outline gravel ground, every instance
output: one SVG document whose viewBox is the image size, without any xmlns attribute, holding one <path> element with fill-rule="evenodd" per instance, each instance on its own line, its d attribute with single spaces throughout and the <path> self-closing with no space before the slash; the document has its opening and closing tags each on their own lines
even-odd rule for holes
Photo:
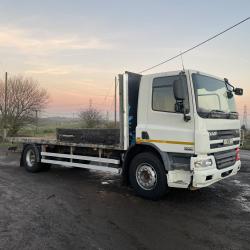
<svg viewBox="0 0 250 250">
<path fill-rule="evenodd" d="M 172 189 L 163 200 L 155 202 L 146 200 L 135 196 L 132 190 L 121 185 L 120 177 L 75 169 L 69 169 L 54 167 L 48 172 L 43 172 L 36 174 L 28 173 L 18 165 L 19 153 L 7 153 L 5 149 L 0 148 L 0 249 L 87 249 L 217 249 L 250 249 L 250 169 L 249 165 L 250 151 L 242 151 L 243 166 L 239 174 L 206 188 L 195 191 Z"/>
</svg>

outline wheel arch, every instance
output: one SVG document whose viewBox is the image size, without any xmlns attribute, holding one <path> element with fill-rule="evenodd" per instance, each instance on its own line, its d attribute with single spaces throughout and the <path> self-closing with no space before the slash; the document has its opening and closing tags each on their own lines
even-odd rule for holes
<svg viewBox="0 0 250 250">
<path fill-rule="evenodd" d="M 144 152 L 150 152 L 155 154 L 161 161 L 165 169 L 165 171 L 168 171 L 170 168 L 170 163 L 168 155 L 166 152 L 162 152 L 157 146 L 151 143 L 142 143 L 140 144 L 136 144 L 131 146 L 127 151 L 124 157 L 123 166 L 123 181 L 125 184 L 129 184 L 129 179 L 128 175 L 129 171 L 129 167 L 132 160 L 137 154 Z"/>
</svg>

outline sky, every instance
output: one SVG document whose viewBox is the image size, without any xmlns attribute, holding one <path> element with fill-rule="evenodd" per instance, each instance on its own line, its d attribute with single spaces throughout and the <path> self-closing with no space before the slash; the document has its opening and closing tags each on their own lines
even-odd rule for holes
<svg viewBox="0 0 250 250">
<path fill-rule="evenodd" d="M 96 1 L 74 0 L 70 1 L 62 0 L 45 0 L 41 1 L 33 0 L 0 0 L 0 73 L 3 77 L 6 70 L 11 75 L 23 75 L 36 79 L 42 87 L 47 89 L 50 94 L 50 103 L 44 114 L 49 116 L 62 115 L 74 115 L 82 109 L 87 108 L 90 98 L 95 106 L 104 112 L 113 112 L 113 97 L 114 77 L 118 74 L 127 71 L 138 72 L 148 67 L 158 63 L 183 51 L 234 24 L 250 16 L 250 0 L 188 0 L 169 0 L 130 0 L 122 1 L 114 0 Z M 230 82 L 244 89 L 244 96 L 236 98 L 238 109 L 242 114 L 244 105 L 248 106 L 250 114 L 250 20 L 214 40 L 183 56 L 185 68 L 196 69 L 216 76 L 228 78 Z M 177 59 L 145 73 L 148 74 L 182 69 L 181 60 Z"/>
</svg>

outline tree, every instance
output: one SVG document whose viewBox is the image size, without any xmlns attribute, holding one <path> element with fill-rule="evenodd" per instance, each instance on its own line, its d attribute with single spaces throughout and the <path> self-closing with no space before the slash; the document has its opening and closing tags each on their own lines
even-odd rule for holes
<svg viewBox="0 0 250 250">
<path fill-rule="evenodd" d="M 86 110 L 84 110 L 79 113 L 79 117 L 81 121 L 83 127 L 91 128 L 95 128 L 101 125 L 101 123 L 103 120 L 103 118 L 101 112 L 94 107 L 93 108 L 92 102 L 90 99 L 89 106 Z"/>
<path fill-rule="evenodd" d="M 47 90 L 41 88 L 37 82 L 31 78 L 26 78 L 22 76 L 14 76 L 9 78 L 7 84 L 7 95 L 6 116 L 5 113 L 5 108 L 4 104 L 5 94 L 5 86 L 4 82 L 0 79 L 0 108 L 1 124 L 5 123 L 7 125 L 8 135 L 11 136 L 15 135 L 25 124 L 31 123 L 35 121 L 35 117 L 37 113 L 45 108 L 49 100 L 49 96 Z"/>
</svg>

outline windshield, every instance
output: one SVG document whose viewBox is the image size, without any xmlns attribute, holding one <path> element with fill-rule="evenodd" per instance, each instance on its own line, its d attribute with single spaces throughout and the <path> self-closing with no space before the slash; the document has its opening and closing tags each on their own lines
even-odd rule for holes
<svg viewBox="0 0 250 250">
<path fill-rule="evenodd" d="M 211 77 L 199 74 L 192 74 L 192 78 L 196 97 L 197 111 L 200 116 L 206 118 L 220 118 L 237 119 L 238 115 L 236 109 L 235 101 L 231 87 L 221 80 Z"/>
</svg>

